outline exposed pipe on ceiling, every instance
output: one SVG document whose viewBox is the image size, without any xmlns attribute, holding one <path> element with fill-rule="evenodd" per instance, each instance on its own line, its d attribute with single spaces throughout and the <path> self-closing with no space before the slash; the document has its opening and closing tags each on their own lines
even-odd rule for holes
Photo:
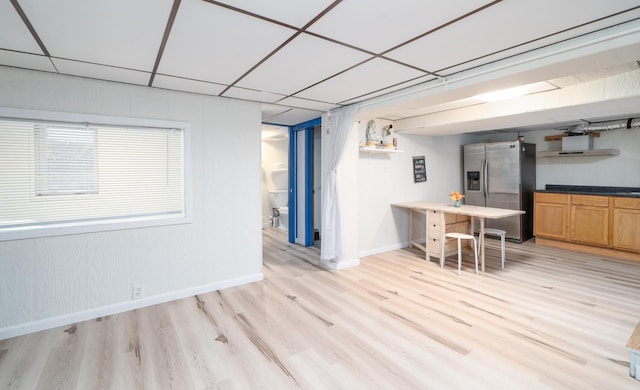
<svg viewBox="0 0 640 390">
<path fill-rule="evenodd" d="M 626 119 L 601 122 L 597 122 L 581 124 L 575 126 L 568 129 L 569 133 L 583 134 L 591 132 L 605 131 L 621 129 L 630 129 L 635 127 L 640 128 L 640 118 L 630 118 Z"/>
</svg>

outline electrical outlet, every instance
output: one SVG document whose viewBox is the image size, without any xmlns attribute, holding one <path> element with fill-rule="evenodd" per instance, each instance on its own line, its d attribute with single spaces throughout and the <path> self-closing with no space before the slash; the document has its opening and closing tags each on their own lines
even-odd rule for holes
<svg viewBox="0 0 640 390">
<path fill-rule="evenodd" d="M 141 299 L 144 295 L 144 285 L 140 284 L 134 284 L 132 290 L 132 297 L 134 300 L 137 299 Z"/>
</svg>

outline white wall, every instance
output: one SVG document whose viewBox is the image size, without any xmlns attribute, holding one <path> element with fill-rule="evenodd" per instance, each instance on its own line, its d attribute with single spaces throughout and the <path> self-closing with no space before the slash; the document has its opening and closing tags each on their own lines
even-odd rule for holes
<svg viewBox="0 0 640 390">
<path fill-rule="evenodd" d="M 260 179 L 260 104 L 253 103 L 45 73 L 0 67 L 0 106 L 29 109 L 191 122 L 191 158 L 193 198 L 193 219 L 191 224 L 0 242 L 0 338 L 71 322 L 204 291 L 262 279 L 262 257 Z M 132 286 L 136 283 L 144 284 L 146 300 L 131 302 Z"/>
<path fill-rule="evenodd" d="M 544 189 L 546 184 L 575 185 L 608 186 L 640 187 L 640 135 L 640 128 L 601 132 L 599 138 L 593 138 L 593 149 L 618 149 L 621 153 L 617 156 L 604 156 L 536 158 L 536 189 Z M 525 142 L 536 144 L 536 151 L 561 150 L 561 141 L 545 141 L 544 137 L 550 135 L 557 135 L 562 132 L 555 130 L 543 130 L 541 131 L 530 131 L 521 133 L 525 138 Z M 512 133 L 496 133 L 480 136 L 470 137 L 468 143 L 475 142 L 492 142 L 517 139 L 517 132 Z"/>
<path fill-rule="evenodd" d="M 403 153 L 385 154 L 359 153 L 357 165 L 358 252 L 360 257 L 406 246 L 408 242 L 408 213 L 404 210 L 391 207 L 391 203 L 404 201 L 429 200 L 447 202 L 449 193 L 454 190 L 461 191 L 461 136 L 431 137 L 405 135 L 393 133 L 392 137 L 398 137 L 398 148 Z M 427 182 L 414 183 L 413 170 L 413 156 L 425 156 L 427 175 Z M 364 142 L 366 127 L 366 122 L 362 121 L 359 125 L 357 131 L 360 143 Z M 392 122 L 376 119 L 377 130 Z"/>
</svg>

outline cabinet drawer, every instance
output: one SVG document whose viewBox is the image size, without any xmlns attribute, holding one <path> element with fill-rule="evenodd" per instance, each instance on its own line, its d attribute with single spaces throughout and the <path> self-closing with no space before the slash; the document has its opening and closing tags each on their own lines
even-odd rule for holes
<svg viewBox="0 0 640 390">
<path fill-rule="evenodd" d="M 439 224 L 434 224 L 430 223 L 428 227 L 428 236 L 431 237 L 440 237 L 441 235 L 442 230 Z"/>
<path fill-rule="evenodd" d="M 429 241 L 429 255 L 431 256 L 440 257 L 441 251 L 441 242 L 440 238 L 430 238 Z"/>
<path fill-rule="evenodd" d="M 635 209 L 640 210 L 640 198 L 620 197 L 614 197 L 614 207 L 616 208 Z"/>
<path fill-rule="evenodd" d="M 571 205 L 582 205 L 600 207 L 608 207 L 609 203 L 609 196 L 587 195 L 571 195 Z"/>
<path fill-rule="evenodd" d="M 569 195 L 565 194 L 545 193 L 540 193 L 536 192 L 534 195 L 536 202 L 547 203 L 555 203 L 564 204 L 568 203 Z"/>
</svg>

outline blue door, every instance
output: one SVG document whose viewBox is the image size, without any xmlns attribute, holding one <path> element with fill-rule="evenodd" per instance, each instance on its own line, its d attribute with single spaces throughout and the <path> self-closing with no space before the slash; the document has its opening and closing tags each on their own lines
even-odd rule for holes
<svg viewBox="0 0 640 390">
<path fill-rule="evenodd" d="M 313 140 L 314 128 L 321 125 L 321 118 L 312 120 L 290 127 L 289 162 L 289 242 L 307 246 L 313 245 L 314 239 L 313 216 L 313 174 L 314 163 L 313 158 L 314 144 Z"/>
</svg>

